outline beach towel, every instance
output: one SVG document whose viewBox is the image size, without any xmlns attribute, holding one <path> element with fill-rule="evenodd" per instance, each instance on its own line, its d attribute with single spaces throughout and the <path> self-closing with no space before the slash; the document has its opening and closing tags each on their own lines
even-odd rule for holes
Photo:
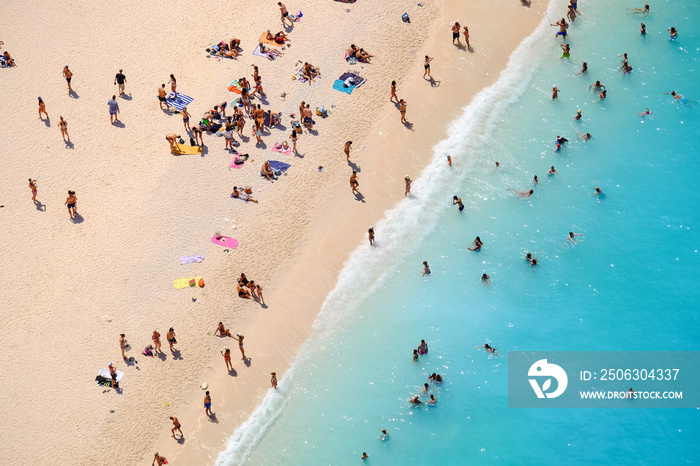
<svg viewBox="0 0 700 466">
<path fill-rule="evenodd" d="M 234 92 L 238 94 L 242 94 L 242 86 L 241 86 L 239 81 L 236 79 L 231 82 L 227 88 L 229 91 Z"/>
<path fill-rule="evenodd" d="M 172 151 L 173 154 L 182 155 L 203 154 L 203 148 L 198 146 L 179 145 L 179 143 L 175 143 L 174 147 Z"/>
<path fill-rule="evenodd" d="M 109 368 L 104 368 L 98 371 L 98 377 L 101 377 L 110 381 L 112 380 L 111 375 Z M 116 371 L 117 376 L 116 380 L 117 384 L 123 378 L 124 374 L 124 372 L 118 371 Z"/>
<path fill-rule="evenodd" d="M 307 80 L 303 75 L 303 67 L 302 67 L 294 74 L 292 78 L 293 80 L 297 80 L 303 83 L 307 82 Z"/>
<path fill-rule="evenodd" d="M 333 85 L 333 89 L 349 94 L 353 93 L 352 92 L 356 87 L 357 86 L 352 86 L 344 87 L 344 81 L 340 80 L 336 80 Z"/>
<path fill-rule="evenodd" d="M 291 154 L 293 148 L 289 147 L 285 150 L 280 143 L 279 143 L 274 145 L 272 149 L 273 151 L 287 155 Z"/>
<path fill-rule="evenodd" d="M 177 98 L 174 97 L 174 93 L 172 91 L 166 100 L 169 105 L 176 108 L 177 110 L 181 112 L 183 108 L 189 105 L 195 99 L 179 92 Z"/>
<path fill-rule="evenodd" d="M 367 80 L 354 73 L 343 73 L 339 79 L 345 83 L 350 85 L 354 85 L 355 87 L 359 87 L 364 84 Z"/>
<path fill-rule="evenodd" d="M 282 172 L 284 172 L 289 168 L 292 166 L 290 164 L 279 161 L 269 160 L 269 164 L 274 170 L 278 170 Z"/>
<path fill-rule="evenodd" d="M 229 237 L 223 236 L 218 237 L 215 235 L 211 238 L 212 243 L 220 245 L 228 248 L 235 249 L 238 245 L 238 240 Z"/>
<path fill-rule="evenodd" d="M 196 277 L 184 278 L 174 279 L 174 285 L 176 289 L 181 289 L 188 288 L 192 285 L 190 285 L 190 281 L 194 279 L 195 281 L 195 285 L 196 287 L 196 283 L 203 277 L 198 276 Z"/>
<path fill-rule="evenodd" d="M 231 162 L 229 165 L 229 168 L 241 169 L 243 167 L 244 163 L 242 163 L 236 164 L 235 162 L 240 159 L 237 157 L 235 157 Z"/>
<path fill-rule="evenodd" d="M 277 43 L 273 40 L 269 40 L 266 38 L 267 32 L 268 31 L 264 31 L 261 35 L 259 39 L 259 42 L 265 43 L 279 47 L 280 47 L 284 44 L 279 44 Z"/>
<path fill-rule="evenodd" d="M 190 263 L 194 263 L 196 262 L 198 263 L 203 261 L 204 257 L 203 255 L 192 255 L 188 256 L 183 256 L 179 258 L 180 264 L 182 265 Z"/>
<path fill-rule="evenodd" d="M 263 52 L 260 49 L 260 45 L 258 45 L 253 53 L 253 55 L 255 55 L 267 58 L 270 60 L 274 60 L 276 59 L 276 55 Z"/>
</svg>

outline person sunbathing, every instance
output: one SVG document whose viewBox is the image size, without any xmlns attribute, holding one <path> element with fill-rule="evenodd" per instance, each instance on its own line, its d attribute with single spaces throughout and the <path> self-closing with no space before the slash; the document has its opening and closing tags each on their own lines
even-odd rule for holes
<svg viewBox="0 0 700 466">
<path fill-rule="evenodd" d="M 246 202 L 250 201 L 258 204 L 258 200 L 253 199 L 251 196 L 252 192 L 252 188 L 248 187 L 245 188 L 245 190 L 240 190 L 236 187 L 234 185 L 233 191 L 231 195 L 234 198 L 245 200 Z"/>
<path fill-rule="evenodd" d="M 360 48 L 356 55 L 356 59 L 359 61 L 367 63 L 371 63 L 369 59 L 373 57 L 374 56 L 370 54 L 367 52 L 363 50 L 365 49 Z"/>
<path fill-rule="evenodd" d="M 240 39 L 232 38 L 229 43 L 229 50 L 231 50 L 238 49 L 240 45 Z"/>
<path fill-rule="evenodd" d="M 266 47 L 263 43 L 259 43 L 260 52 L 268 56 L 269 59 L 272 60 L 279 56 L 283 55 L 283 53 L 277 50 Z"/>
<path fill-rule="evenodd" d="M 218 53 L 222 56 L 229 58 L 238 59 L 236 58 L 240 55 L 239 52 L 235 49 L 222 49 L 224 48 L 220 49 Z"/>
<path fill-rule="evenodd" d="M 16 66 L 16 64 L 7 50 L 3 52 L 3 57 L 5 60 L 8 66 L 12 67 Z"/>
<path fill-rule="evenodd" d="M 320 69 L 315 67 L 307 62 L 305 62 L 302 72 L 303 76 L 308 80 L 310 85 L 312 80 L 314 80 L 316 76 L 320 77 Z"/>
<path fill-rule="evenodd" d="M 285 31 L 278 31 L 280 32 L 276 33 L 273 39 L 274 42 L 281 45 L 285 44 L 285 42 L 289 42 L 290 40 L 288 36 L 283 32 Z"/>
<path fill-rule="evenodd" d="M 265 177 L 268 181 L 274 182 L 274 172 L 271 166 L 270 165 L 269 161 L 265 161 L 261 169 L 261 175 Z"/>
</svg>

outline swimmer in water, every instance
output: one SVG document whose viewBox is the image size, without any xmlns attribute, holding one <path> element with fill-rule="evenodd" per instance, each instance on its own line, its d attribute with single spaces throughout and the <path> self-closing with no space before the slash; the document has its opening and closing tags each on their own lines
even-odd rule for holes
<svg viewBox="0 0 700 466">
<path fill-rule="evenodd" d="M 382 429 L 381 432 L 382 432 L 382 436 L 381 436 L 380 440 L 384 441 L 388 439 L 389 435 L 386 429 Z"/>
<path fill-rule="evenodd" d="M 485 345 L 474 347 L 477 348 L 484 348 L 489 352 L 494 353 L 498 351 L 493 347 L 491 347 L 487 342 Z"/>
<path fill-rule="evenodd" d="M 373 226 L 370 226 L 368 230 L 368 234 L 369 240 L 370 245 L 372 246 L 375 238 L 375 234 Z"/>
<path fill-rule="evenodd" d="M 472 251 L 476 251 L 480 250 L 483 245 L 483 242 L 481 241 L 479 236 L 476 236 L 475 240 L 473 242 L 472 248 L 468 248 L 468 250 Z"/>
<path fill-rule="evenodd" d="M 645 23 L 641 23 L 641 27 L 640 31 L 641 35 L 645 35 L 646 33 L 646 27 Z"/>
<path fill-rule="evenodd" d="M 557 175 L 558 173 L 554 166 L 551 166 L 550 170 L 548 171 L 548 175 L 551 176 Z"/>
<path fill-rule="evenodd" d="M 689 100 L 681 95 L 679 94 L 674 90 L 669 93 L 662 93 L 662 95 L 671 95 L 678 101 L 682 103 L 687 104 L 690 102 L 696 102 L 692 100 Z"/>
<path fill-rule="evenodd" d="M 461 198 L 455 195 L 454 197 L 453 195 L 453 205 L 458 205 L 459 207 L 459 211 L 463 211 L 464 210 L 464 206 L 462 202 Z"/>
<path fill-rule="evenodd" d="M 437 383 L 441 383 L 442 381 L 442 376 L 438 374 L 434 373 L 433 374 L 429 376 L 429 380 L 430 380 Z"/>
<path fill-rule="evenodd" d="M 556 85 L 552 87 L 552 98 L 553 100 L 558 98 L 558 94 L 560 91 Z"/>
<path fill-rule="evenodd" d="M 537 185 L 539 181 L 539 180 L 537 176 L 538 175 L 534 175 L 533 180 L 533 185 Z"/>
<path fill-rule="evenodd" d="M 418 364 L 419 354 L 417 349 L 414 349 L 413 352 L 413 362 L 416 364 Z"/>
<path fill-rule="evenodd" d="M 429 389 L 429 384 L 427 383 L 424 384 L 423 393 L 427 394 L 427 393 Z"/>
<path fill-rule="evenodd" d="M 364 461 L 369 458 L 369 455 L 365 452 L 364 451 L 361 457 L 362 460 Z"/>
<path fill-rule="evenodd" d="M 537 265 L 538 261 L 538 259 L 530 253 L 527 253 L 526 258 L 526 259 L 531 266 L 533 266 Z"/>
<path fill-rule="evenodd" d="M 677 36 L 677 31 L 675 27 L 672 27 L 668 30 L 666 31 L 670 32 L 670 38 L 671 40 L 675 40 Z"/>
<path fill-rule="evenodd" d="M 582 68 L 578 75 L 582 75 L 587 71 L 588 67 L 587 62 L 583 62 Z"/>
<path fill-rule="evenodd" d="M 491 281 L 490 276 L 485 273 L 484 273 L 481 278 L 482 283 L 487 286 L 489 286 Z"/>
<path fill-rule="evenodd" d="M 607 92 L 606 90 L 603 90 L 599 95 L 600 100 L 604 100 L 606 98 Z"/>
<path fill-rule="evenodd" d="M 427 261 L 423 261 L 423 263 L 424 267 L 422 276 L 428 275 L 431 273 L 428 262 Z"/>
<path fill-rule="evenodd" d="M 496 161 L 495 164 L 495 168 L 498 169 L 499 169 L 500 165 L 498 161 Z"/>
<path fill-rule="evenodd" d="M 579 121 L 582 117 L 582 111 L 579 109 L 576 114 L 574 118 L 575 121 Z"/>
<path fill-rule="evenodd" d="M 605 89 L 605 85 L 603 85 L 598 79 L 595 83 L 589 86 L 589 91 L 592 87 L 596 91 L 597 91 L 601 89 Z"/>
<path fill-rule="evenodd" d="M 645 4 L 644 8 L 632 8 L 628 9 L 630 10 L 632 14 L 639 13 L 643 13 L 644 14 L 643 18 L 647 17 L 648 16 L 650 11 L 650 7 L 646 0 L 644 0 Z"/>
<path fill-rule="evenodd" d="M 418 347 L 418 350 L 419 354 L 423 355 L 428 353 L 428 346 L 425 340 L 421 340 L 421 342 Z"/>
<path fill-rule="evenodd" d="M 621 70 L 624 74 L 628 74 L 634 69 L 628 64 L 626 63 L 622 65 Z"/>
<path fill-rule="evenodd" d="M 592 137 L 591 133 L 587 133 L 583 134 L 579 134 L 579 138 L 583 140 L 584 142 L 590 140 Z"/>
<path fill-rule="evenodd" d="M 452 166 L 452 162 L 450 154 L 449 156 L 448 154 L 447 159 L 448 165 L 451 167 Z"/>
<path fill-rule="evenodd" d="M 563 51 L 562 57 L 560 58 L 570 58 L 570 45 L 568 44 L 562 44 L 560 45 Z"/>
<path fill-rule="evenodd" d="M 436 398 L 435 398 L 434 394 L 430 394 L 430 400 L 428 401 L 428 405 L 431 406 L 436 406 L 437 402 Z"/>
<path fill-rule="evenodd" d="M 410 403 L 411 403 L 415 405 L 419 405 L 424 404 L 420 401 L 419 396 L 420 395 L 415 395 L 410 399 Z"/>
<path fill-rule="evenodd" d="M 640 114 L 638 112 L 638 116 L 641 117 L 649 116 L 653 118 L 653 112 L 648 108 L 646 108 L 644 112 Z"/>
<path fill-rule="evenodd" d="M 563 152 L 564 150 L 562 144 L 557 142 L 556 145 L 555 150 L 553 151 L 558 152 Z"/>
<path fill-rule="evenodd" d="M 530 197 L 535 192 L 531 189 L 528 191 L 516 192 L 517 196 L 521 198 Z"/>
<path fill-rule="evenodd" d="M 575 244 L 579 244 L 578 243 L 574 238 L 576 236 L 583 236 L 583 234 L 570 232 L 567 238 L 567 240 L 571 241 Z"/>
<path fill-rule="evenodd" d="M 603 194 L 600 188 L 599 187 L 595 187 L 595 193 L 594 197 L 598 197 L 600 195 L 602 196 Z"/>
<path fill-rule="evenodd" d="M 563 144 L 569 141 L 567 140 L 569 139 L 560 136 L 556 136 L 556 140 L 555 138 L 557 144 Z"/>
</svg>

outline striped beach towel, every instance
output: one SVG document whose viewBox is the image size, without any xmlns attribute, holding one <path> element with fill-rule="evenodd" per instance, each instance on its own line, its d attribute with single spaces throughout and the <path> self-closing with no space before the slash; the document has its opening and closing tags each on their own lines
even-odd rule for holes
<svg viewBox="0 0 700 466">
<path fill-rule="evenodd" d="M 169 106 L 175 107 L 178 111 L 182 111 L 182 109 L 190 104 L 194 99 L 179 92 L 177 98 L 174 98 L 174 94 L 172 91 L 167 98 L 167 102 Z"/>
</svg>

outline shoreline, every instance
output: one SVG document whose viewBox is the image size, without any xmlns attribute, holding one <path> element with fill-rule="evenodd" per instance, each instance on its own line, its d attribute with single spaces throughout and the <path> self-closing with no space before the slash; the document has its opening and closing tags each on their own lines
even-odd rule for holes
<svg viewBox="0 0 700 466">
<path fill-rule="evenodd" d="M 6 93 L 17 96 L 0 115 L 0 121 L 17 148 L 6 175 L 11 182 L 4 194 L 2 224 L 8 238 L 1 251 L 21 268 L 5 260 L 1 270 L 15 282 L 7 292 L 6 351 L 0 362 L 5 377 L 0 386 L 9 426 L 7 450 L 0 455 L 6 462 L 43 462 L 30 440 L 39 428 L 53 432 L 44 445 L 57 463 L 91 464 L 116 451 L 122 464 L 150 461 L 157 450 L 174 463 L 195 464 L 217 456 L 234 430 L 249 417 L 268 392 L 270 371 L 275 370 L 282 384 L 350 253 L 366 238 L 366 228 L 402 199 L 404 174 L 414 177 L 431 161 L 433 145 L 446 137 L 448 125 L 479 90 L 495 82 L 513 50 L 539 24 L 545 1 L 524 9 L 517 1 L 499 13 L 500 21 L 510 26 L 501 36 L 488 14 L 498 5 L 400 5 L 311 3 L 291 36 L 293 45 L 281 59 L 267 63 L 250 55 L 263 23 L 274 30 L 280 27 L 277 6 L 245 2 L 246 24 L 232 14 L 213 21 L 207 11 L 193 12 L 186 25 L 163 40 L 153 40 L 151 31 L 159 31 L 163 6 L 127 1 L 118 7 L 71 2 L 46 7 L 46 14 L 56 19 L 49 27 L 24 30 L 23 20 L 5 21 L 5 46 L 20 66 L 0 74 Z M 288 175 L 272 185 L 257 178 L 258 163 L 274 154 L 247 141 L 238 148 L 256 160 L 238 172 L 226 169 L 233 156 L 223 151 L 223 139 L 205 135 L 205 157 L 172 157 L 162 136 L 173 131 L 183 133 L 181 116 L 156 109 L 155 88 L 174 71 L 180 91 L 196 98 L 190 109 L 195 117 L 215 103 L 237 97 L 224 89 L 231 79 L 250 72 L 250 60 L 260 66 L 271 109 L 295 114 L 300 99 L 332 110 L 330 118 L 317 121 L 318 136 L 302 135 L 298 144 L 304 158 L 276 156 L 294 166 Z M 360 72 L 369 82 L 349 96 L 329 88 L 331 79 L 350 67 L 328 49 L 342 51 L 351 40 L 378 56 Z M 170 325 L 176 328 L 181 355 L 174 359 L 165 346 L 163 361 L 139 356 L 154 327 L 164 335 Z M 109 127 L 105 103 L 115 91 L 111 81 L 120 66 L 126 70 L 128 99 L 119 98 L 121 127 Z M 204 48 L 233 35 L 244 40 L 244 56 L 237 62 L 205 58 Z M 242 271 L 263 285 L 268 308 L 237 298 L 234 280 Z M 361 167 L 360 178 L 365 204 L 349 194 L 342 141 L 355 140 L 352 160 Z M 120 393 L 94 386 L 93 376 L 112 359 L 126 373 Z M 244 332 L 250 367 L 236 360 L 236 342 L 207 337 L 221 319 L 232 332 Z M 452 17 L 468 18 L 474 52 L 458 52 L 449 42 Z M 324 77 L 312 86 L 288 80 L 296 59 L 320 65 Z M 388 106 L 388 82 L 399 76 L 398 95 L 409 102 L 407 117 L 415 131 L 404 128 L 392 103 Z M 26 368 L 47 373 L 69 368 L 68 389 L 34 383 Z M 62 206 L 65 189 L 77 190 L 82 223 L 70 223 Z M 219 424 L 210 423 L 201 411 L 201 382 L 209 382 Z M 231 185 L 252 185 L 259 205 L 249 205 L 227 198 Z M 433 89 L 420 78 L 422 49 L 434 57 L 433 74 L 441 85 Z M 239 238 L 240 247 L 228 254 L 208 241 L 214 231 Z M 172 278 L 204 275 L 205 289 L 173 290 Z M 38 176 L 43 212 L 27 203 L 26 178 Z M 117 343 L 120 332 L 127 334 L 139 363 L 123 364 Z M 231 348 L 238 377 L 228 381 L 218 352 L 225 344 Z M 187 440 L 181 445 L 170 439 L 168 416 L 179 416 Z M 35 123 L 34 94 L 41 95 L 51 116 L 50 123 Z M 74 146 L 66 150 L 57 128 L 58 115 L 66 116 Z M 77 95 L 69 99 L 59 69 L 69 63 Z M 28 341 L 45 342 L 47 330 L 51 335 L 38 360 L 24 348 Z M 42 56 L 18 39 L 28 34 L 47 45 Z M 176 257 L 201 253 L 207 257 L 202 264 L 179 265 Z M 27 18 L 22 3 L 7 4 L 8 18 Z M 93 27 L 89 35 L 75 29 L 75 12 Z M 264 137 L 268 148 L 287 134 L 276 130 Z M 407 9 L 412 19 L 410 26 L 395 20 Z M 321 43 L 329 26 L 335 30 L 330 42 Z"/>
</svg>

